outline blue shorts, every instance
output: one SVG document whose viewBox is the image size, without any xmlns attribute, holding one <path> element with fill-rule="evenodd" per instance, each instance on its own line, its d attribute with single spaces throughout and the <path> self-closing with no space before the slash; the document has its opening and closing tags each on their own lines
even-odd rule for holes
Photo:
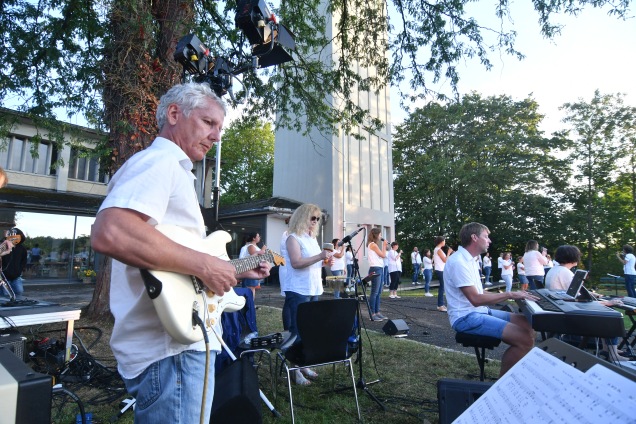
<svg viewBox="0 0 636 424">
<path fill-rule="evenodd" d="M 493 310 L 489 308 L 487 314 L 485 313 L 472 312 L 465 316 L 455 321 L 452 328 L 457 332 L 461 332 L 498 338 L 501 339 L 505 327 L 510 321 L 511 314 L 508 312 L 497 310 Z"/>
</svg>

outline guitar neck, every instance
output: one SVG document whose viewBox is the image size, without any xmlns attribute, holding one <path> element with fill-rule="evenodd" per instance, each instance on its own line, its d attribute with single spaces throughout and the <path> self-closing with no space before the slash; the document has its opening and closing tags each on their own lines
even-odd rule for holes
<svg viewBox="0 0 636 424">
<path fill-rule="evenodd" d="M 259 267 L 260 262 L 273 262 L 273 257 L 270 251 L 266 253 L 267 254 L 250 256 L 245 258 L 232 260 L 229 262 L 235 267 L 237 274 L 240 274 L 247 271 L 255 269 Z"/>
</svg>

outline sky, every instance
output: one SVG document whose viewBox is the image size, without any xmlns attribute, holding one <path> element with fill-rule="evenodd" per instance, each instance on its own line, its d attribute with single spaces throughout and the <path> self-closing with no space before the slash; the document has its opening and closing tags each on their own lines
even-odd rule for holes
<svg viewBox="0 0 636 424">
<path fill-rule="evenodd" d="M 548 134 L 562 128 L 561 119 L 563 115 L 558 109 L 563 103 L 576 101 L 581 98 L 589 102 L 597 88 L 603 94 L 626 93 L 625 103 L 636 107 L 636 19 L 623 20 L 608 16 L 606 11 L 588 7 L 576 17 L 559 16 L 553 21 L 565 25 L 560 35 L 548 40 L 541 36 L 536 13 L 532 9 L 531 2 L 527 0 L 511 6 L 511 13 L 517 35 L 516 48 L 527 57 L 520 61 L 513 57 L 495 52 L 489 56 L 494 67 L 488 72 L 477 60 L 465 61 L 458 69 L 460 80 L 457 91 L 462 94 L 475 91 L 485 96 L 505 94 L 516 100 L 522 100 L 531 94 L 540 106 L 540 110 L 546 117 L 541 128 Z M 392 93 L 392 120 L 394 125 L 403 121 L 407 115 L 399 108 L 399 98 L 395 89 Z M 494 5 L 487 10 L 486 2 L 471 3 L 473 8 L 481 8 L 474 14 L 479 22 L 485 22 L 484 17 L 493 15 Z M 451 95 L 450 81 L 440 81 L 438 89 Z"/>
</svg>

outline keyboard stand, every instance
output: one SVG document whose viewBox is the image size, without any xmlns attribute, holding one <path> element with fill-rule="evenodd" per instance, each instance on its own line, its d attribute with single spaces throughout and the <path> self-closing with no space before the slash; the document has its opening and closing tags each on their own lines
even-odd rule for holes
<svg viewBox="0 0 636 424">
<path fill-rule="evenodd" d="M 630 345 L 629 339 L 633 336 L 636 329 L 636 318 L 635 320 L 636 312 L 633 310 L 625 310 L 625 313 L 629 318 L 631 322 L 631 327 L 625 336 L 620 344 L 619 343 L 618 349 L 623 349 L 624 346 L 629 356 L 636 356 L 636 353 L 633 348 L 636 344 L 636 338 L 635 336 Z"/>
</svg>

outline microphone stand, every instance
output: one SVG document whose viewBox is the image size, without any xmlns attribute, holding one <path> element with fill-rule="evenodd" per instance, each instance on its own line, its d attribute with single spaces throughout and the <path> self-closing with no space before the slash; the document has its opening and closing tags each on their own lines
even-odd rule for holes
<svg viewBox="0 0 636 424">
<path fill-rule="evenodd" d="M 363 366 L 362 353 L 363 347 L 361 330 L 362 322 L 362 316 L 358 291 L 358 287 L 362 286 L 362 295 L 367 305 L 369 313 L 369 317 L 372 318 L 371 308 L 366 293 L 366 284 L 374 275 L 370 275 L 361 280 L 360 275 L 356 252 L 351 244 L 348 240 L 347 244 L 353 255 L 353 274 L 352 278 L 355 285 L 355 297 L 357 301 L 357 326 L 356 326 L 358 345 L 357 356 L 356 361 L 358 362 L 359 370 L 359 378 L 356 387 L 362 389 L 372 400 L 378 404 L 383 411 L 386 411 L 386 407 L 382 402 L 368 387 L 368 385 L 377 383 L 379 380 L 367 383 L 364 379 L 363 374 Z"/>
</svg>

